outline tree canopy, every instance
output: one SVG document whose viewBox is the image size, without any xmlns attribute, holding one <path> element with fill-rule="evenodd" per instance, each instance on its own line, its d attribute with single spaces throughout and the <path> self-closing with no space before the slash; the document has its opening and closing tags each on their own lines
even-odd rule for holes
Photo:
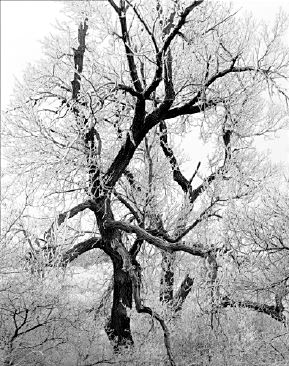
<svg viewBox="0 0 289 366">
<path fill-rule="evenodd" d="M 280 11 L 272 28 L 257 24 L 251 19 L 240 18 L 238 13 L 224 4 L 201 0 L 161 1 L 108 0 L 104 1 L 71 1 L 66 4 L 67 23 L 58 25 L 58 32 L 44 40 L 45 56 L 38 64 L 28 66 L 23 84 L 17 86 L 14 99 L 4 117 L 3 129 L 4 151 L 9 161 L 5 170 L 3 204 L 8 213 L 3 222 L 3 238 L 6 250 L 17 255 L 40 281 L 49 281 L 49 268 L 67 268 L 82 256 L 103 268 L 103 260 L 111 271 L 112 281 L 102 295 L 111 311 L 104 328 L 116 354 L 135 343 L 131 322 L 133 303 L 138 314 L 144 313 L 157 321 L 163 332 L 165 349 L 170 366 L 178 364 L 175 336 L 171 324 L 172 319 L 181 319 L 187 307 L 207 318 L 213 332 L 220 323 L 220 315 L 237 308 L 264 314 L 278 323 L 286 324 L 288 225 L 288 197 L 276 182 L 282 175 L 255 146 L 255 137 L 267 135 L 288 126 L 288 95 L 289 53 L 281 39 L 286 27 L 286 16 Z M 201 144 L 207 149 L 206 157 L 195 147 Z"/>
</svg>

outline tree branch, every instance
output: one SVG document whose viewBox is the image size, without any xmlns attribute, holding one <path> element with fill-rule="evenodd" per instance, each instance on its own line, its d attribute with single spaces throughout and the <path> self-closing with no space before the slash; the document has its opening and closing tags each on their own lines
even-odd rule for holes
<svg viewBox="0 0 289 366">
<path fill-rule="evenodd" d="M 131 269 L 130 274 L 131 280 L 132 278 L 133 289 L 133 293 L 136 309 L 138 313 L 144 313 L 149 315 L 158 321 L 163 331 L 164 335 L 164 342 L 166 349 L 169 361 L 170 366 L 174 366 L 176 365 L 174 361 L 171 348 L 170 333 L 168 328 L 165 322 L 161 316 L 155 311 L 150 308 L 151 307 L 145 306 L 142 303 L 142 302 L 140 294 L 140 273 L 137 272 L 137 268 L 133 269 Z"/>
<path fill-rule="evenodd" d="M 117 86 L 111 91 L 116 90 L 122 90 L 126 92 L 127 92 L 133 96 L 138 98 L 142 98 L 142 94 L 137 91 L 133 88 L 124 84 L 117 84 Z"/>
<path fill-rule="evenodd" d="M 132 246 L 129 251 L 130 254 L 133 259 L 136 258 L 136 257 L 138 254 L 144 241 L 143 239 L 136 238 Z"/>
<path fill-rule="evenodd" d="M 164 250 L 171 253 L 179 251 L 183 251 L 195 256 L 204 257 L 207 252 L 199 247 L 195 246 L 196 247 L 190 247 L 184 244 L 180 243 L 175 244 L 171 243 L 169 244 L 163 240 L 150 234 L 146 230 L 141 228 L 124 222 L 118 221 L 113 221 L 109 220 L 105 222 L 105 226 L 108 228 L 120 229 L 128 233 L 132 233 L 136 234 L 139 238 L 144 240 L 160 249 Z"/>
<path fill-rule="evenodd" d="M 79 256 L 84 253 L 93 249 L 99 248 L 100 249 L 104 249 L 104 245 L 101 239 L 96 237 L 92 237 L 82 242 L 78 243 L 61 255 L 61 264 L 66 265 L 71 262 Z"/>
<path fill-rule="evenodd" d="M 115 4 L 114 0 L 108 0 L 108 1 L 110 4 L 114 9 L 118 15 L 120 15 L 121 9 Z"/>
<path fill-rule="evenodd" d="M 173 309 L 175 313 L 181 311 L 183 304 L 190 292 L 192 288 L 194 281 L 189 275 L 190 274 L 187 274 L 181 284 L 178 290 L 174 296 L 173 301 Z"/>
<path fill-rule="evenodd" d="M 150 37 L 154 45 L 156 52 L 157 54 L 159 51 L 159 49 L 155 38 L 153 33 L 149 28 L 149 27 L 142 16 L 140 14 L 137 9 L 135 5 L 132 5 L 130 1 L 129 0 L 125 0 L 134 11 L 136 15 L 139 20 L 143 25 L 146 31 Z"/>
<path fill-rule="evenodd" d="M 179 241 L 193 229 L 204 219 L 204 217 L 206 218 L 215 216 L 217 214 L 211 213 L 213 214 L 207 214 L 208 210 L 213 206 L 210 206 L 202 212 L 198 219 L 197 219 L 190 225 L 180 234 L 175 238 L 168 241 L 171 242 L 175 242 L 175 243 Z"/>
<path fill-rule="evenodd" d="M 167 131 L 166 123 L 162 120 L 160 123 L 160 133 L 161 131 L 160 140 L 161 146 L 163 151 L 165 155 L 168 159 L 172 168 L 173 174 L 173 178 L 179 185 L 182 189 L 185 194 L 189 193 L 189 199 L 192 204 L 206 188 L 215 178 L 220 171 L 221 167 L 217 172 L 211 174 L 210 176 L 205 179 L 203 183 L 199 185 L 194 191 L 191 186 L 192 179 L 195 177 L 196 172 L 194 174 L 190 180 L 187 180 L 181 172 L 175 156 L 171 148 L 168 146 Z M 229 151 L 229 145 L 230 140 L 225 143 L 225 162 L 228 156 L 227 152 Z M 200 165 L 199 163 L 196 170 L 197 171 Z M 224 163 L 222 167 L 223 169 Z"/>
<path fill-rule="evenodd" d="M 179 32 L 182 27 L 185 23 L 186 19 L 193 9 L 202 4 L 204 0 L 195 0 L 192 4 L 187 7 L 180 16 L 180 18 L 178 22 L 175 26 L 171 32 L 168 36 L 164 43 L 162 50 L 161 49 L 162 54 L 166 54 L 165 53 L 169 47 L 172 41 Z"/>
<path fill-rule="evenodd" d="M 165 120 L 178 117 L 179 116 L 186 115 L 190 115 L 197 114 L 217 105 L 220 101 L 221 100 L 211 100 L 204 102 L 202 102 L 198 103 L 198 98 L 193 98 L 190 102 L 186 103 L 182 106 L 173 108 L 169 110 L 164 114 L 163 119 Z"/>
<path fill-rule="evenodd" d="M 115 190 L 113 190 L 113 193 L 118 200 L 127 208 L 134 217 L 138 223 L 139 225 L 141 222 L 141 221 L 140 217 L 138 213 L 126 199 L 119 193 Z"/>
<path fill-rule="evenodd" d="M 147 229 L 146 231 L 150 234 L 163 239 L 164 240 L 169 243 L 177 243 L 186 235 L 200 223 L 205 218 L 214 217 L 214 216 L 218 217 L 217 213 L 215 212 L 210 214 L 209 211 L 214 205 L 218 201 L 213 201 L 199 216 L 192 224 L 185 228 L 183 228 L 183 230 L 180 234 L 175 237 L 173 237 L 169 236 L 165 230 L 153 229 L 151 230 Z"/>
<path fill-rule="evenodd" d="M 44 239 L 47 241 L 51 239 L 53 232 L 57 226 L 59 226 L 67 219 L 74 217 L 74 216 L 88 208 L 91 209 L 92 207 L 92 203 L 91 199 L 77 205 L 71 209 L 63 213 L 59 214 L 58 218 L 54 221 L 50 228 L 44 233 Z"/>
<path fill-rule="evenodd" d="M 178 22 L 173 29 L 168 35 L 161 50 L 156 54 L 156 69 L 154 77 L 151 83 L 144 92 L 145 99 L 148 99 L 153 92 L 155 91 L 162 79 L 163 67 L 162 62 L 163 64 L 163 58 L 168 50 L 171 43 L 185 23 L 187 17 L 194 8 L 201 4 L 205 0 L 195 0 L 191 5 L 186 8 L 180 16 L 180 18 Z"/>
<path fill-rule="evenodd" d="M 72 87 L 72 98 L 77 101 L 79 90 L 80 92 L 80 74 L 82 73 L 83 69 L 83 63 L 85 48 L 85 39 L 87 32 L 88 29 L 87 22 L 88 19 L 86 18 L 83 24 L 81 23 L 78 29 L 78 37 L 79 45 L 77 49 L 73 48 L 74 56 L 74 65 L 75 69 L 74 78 L 72 82 L 71 81 Z"/>
<path fill-rule="evenodd" d="M 126 139 L 105 175 L 103 179 L 104 186 L 109 190 L 114 187 L 114 186 L 118 180 L 125 171 L 131 160 L 133 156 L 135 151 L 149 130 L 144 124 L 146 111 L 145 110 L 145 101 L 142 99 L 138 99 L 136 103 L 133 121 L 129 132 L 127 135 Z"/>
<path fill-rule="evenodd" d="M 178 163 L 174 154 L 172 150 L 168 145 L 167 127 L 165 121 L 161 121 L 159 126 L 160 128 L 160 144 L 164 153 L 164 154 L 168 159 L 172 169 L 173 173 L 173 178 L 180 186 L 184 192 L 185 193 L 187 193 L 190 188 L 190 183 L 184 176 L 181 172 Z"/>
<path fill-rule="evenodd" d="M 182 115 L 189 114 L 194 114 L 199 113 L 210 107 L 217 105 L 220 100 L 215 100 L 203 101 L 199 100 L 207 88 L 217 80 L 231 73 L 240 73 L 250 71 L 259 71 L 255 67 L 251 66 L 236 67 L 232 65 L 232 66 L 228 68 L 218 72 L 212 76 L 202 85 L 202 89 L 198 91 L 194 97 L 190 101 L 186 103 L 182 106 L 174 108 L 170 110 L 165 114 L 164 119 L 168 119 L 177 117 Z"/>
<path fill-rule="evenodd" d="M 141 93 L 143 90 L 137 70 L 136 64 L 134 58 L 133 52 L 130 39 L 129 34 L 127 27 L 126 14 L 126 10 L 124 2 L 124 0 L 121 0 L 120 6 L 117 11 L 119 18 L 120 23 L 122 32 L 122 38 L 125 49 L 127 59 L 130 72 L 130 75 L 134 86 L 137 92 Z M 114 3 L 110 0 L 111 5 L 115 8 L 116 7 Z"/>
<path fill-rule="evenodd" d="M 283 313 L 284 308 L 283 310 L 282 306 L 281 308 L 277 305 L 273 305 L 261 304 L 253 301 L 245 300 L 237 300 L 237 301 L 232 299 L 227 296 L 224 296 L 220 304 L 220 306 L 225 307 L 223 308 L 230 307 L 236 307 L 247 308 L 268 315 L 274 319 L 283 323 L 285 323 L 286 319 Z"/>
<path fill-rule="evenodd" d="M 141 188 L 139 184 L 137 183 L 133 174 L 130 170 L 126 169 L 125 169 L 123 173 L 123 174 L 127 179 L 128 182 L 132 188 L 140 192 L 141 190 Z"/>
</svg>

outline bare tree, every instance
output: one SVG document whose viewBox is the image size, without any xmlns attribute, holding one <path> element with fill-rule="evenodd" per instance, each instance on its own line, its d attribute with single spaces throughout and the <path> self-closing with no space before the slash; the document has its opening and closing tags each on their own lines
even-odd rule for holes
<svg viewBox="0 0 289 366">
<path fill-rule="evenodd" d="M 63 25 L 60 36 L 49 39 L 46 46 L 46 57 L 38 66 L 28 68 L 25 83 L 19 87 L 15 100 L 6 117 L 4 133 L 7 137 L 7 150 L 11 160 L 10 172 L 34 189 L 29 199 L 40 214 L 46 217 L 37 228 L 32 246 L 41 250 L 52 247 L 60 250 L 62 263 L 67 263 L 88 250 L 101 249 L 113 263 L 113 297 L 111 315 L 105 330 L 116 349 L 133 344 L 129 314 L 134 300 L 138 312 L 153 316 L 161 324 L 170 365 L 174 364 L 168 327 L 161 316 L 141 300 L 141 261 L 147 262 L 162 253 L 160 300 L 180 309 L 192 286 L 193 280 L 187 272 L 178 290 L 174 295 L 175 259 L 179 252 L 208 260 L 211 267 L 210 284 L 214 286 L 217 273 L 215 258 L 217 253 L 226 251 L 225 243 L 217 241 L 206 242 L 200 233 L 209 227 L 217 233 L 221 228 L 222 215 L 231 201 L 250 199 L 258 191 L 258 187 L 270 173 L 262 159 L 258 157 L 252 143 L 254 136 L 266 134 L 281 127 L 285 116 L 281 107 L 273 108 L 266 95 L 278 94 L 280 106 L 288 98 L 282 83 L 288 76 L 288 54 L 280 43 L 285 21 L 280 13 L 271 31 L 254 26 L 249 20 L 239 19 L 237 14 L 223 5 L 202 1 L 145 1 L 109 0 L 105 2 L 71 2 L 69 7 L 78 25 L 78 32 Z M 188 171 L 184 169 L 176 142 L 186 134 L 194 142 L 199 136 L 204 143 L 210 141 L 210 153 L 207 160 L 202 162 L 192 155 Z M 50 220 L 55 210 L 60 212 L 55 219 Z"/>
</svg>

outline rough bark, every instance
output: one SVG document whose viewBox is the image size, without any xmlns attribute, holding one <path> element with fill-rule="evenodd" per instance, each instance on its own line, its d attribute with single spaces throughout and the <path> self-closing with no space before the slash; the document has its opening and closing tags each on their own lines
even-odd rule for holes
<svg viewBox="0 0 289 366">
<path fill-rule="evenodd" d="M 110 340 L 113 344 L 116 351 L 117 351 L 123 346 L 128 346 L 133 345 L 133 340 L 131 332 L 130 322 L 130 318 L 128 312 L 132 307 L 132 282 L 130 276 L 128 272 L 122 269 L 122 261 L 114 260 L 113 266 L 114 270 L 113 279 L 113 302 L 112 306 L 111 315 L 107 323 L 106 328 L 106 332 Z"/>
<path fill-rule="evenodd" d="M 100 197 L 94 211 L 102 239 L 104 243 L 104 250 L 111 258 L 113 265 L 113 301 L 110 318 L 109 319 L 106 326 L 106 332 L 116 351 L 117 351 L 124 346 L 129 346 L 133 344 L 132 334 L 131 333 L 129 311 L 132 307 L 132 282 L 128 270 L 132 258 L 122 243 L 121 233 L 118 229 L 106 227 L 106 220 L 113 219 L 113 213 L 111 207 L 110 198 Z"/>
<path fill-rule="evenodd" d="M 162 251 L 162 261 L 161 266 L 162 270 L 160 284 L 160 301 L 164 304 L 171 304 L 173 300 L 174 275 L 174 261 L 175 255 Z"/>
</svg>

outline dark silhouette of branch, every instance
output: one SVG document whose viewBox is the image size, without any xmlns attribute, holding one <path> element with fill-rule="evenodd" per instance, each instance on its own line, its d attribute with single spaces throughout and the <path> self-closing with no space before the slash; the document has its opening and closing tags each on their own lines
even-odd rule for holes
<svg viewBox="0 0 289 366">
<path fill-rule="evenodd" d="M 160 52 L 159 51 L 159 50 L 155 37 L 153 33 L 149 28 L 148 24 L 145 21 L 144 17 L 142 17 L 140 13 L 138 11 L 135 5 L 132 4 L 129 0 L 125 0 L 133 10 L 138 18 L 140 22 L 141 22 L 152 41 L 153 42 L 156 53 Z"/>
<path fill-rule="evenodd" d="M 190 274 L 187 274 L 181 284 L 178 290 L 175 294 L 173 300 L 173 311 L 176 313 L 180 312 L 182 309 L 183 304 L 190 292 L 192 288 L 194 281 L 195 280 L 188 275 Z"/>
<path fill-rule="evenodd" d="M 84 22 L 80 24 L 78 31 L 78 37 L 79 45 L 77 49 L 73 48 L 74 56 L 74 65 L 75 69 L 74 78 L 72 82 L 71 81 L 72 87 L 72 99 L 77 100 L 80 89 L 80 74 L 82 73 L 83 69 L 83 64 L 85 48 L 85 38 L 87 33 L 88 27 L 87 23 L 88 19 L 86 18 Z"/>
<path fill-rule="evenodd" d="M 164 43 L 162 50 L 163 54 L 166 52 L 170 45 L 172 41 L 179 32 L 182 27 L 185 23 L 188 16 L 192 11 L 192 10 L 198 6 L 203 3 L 204 0 L 195 0 L 191 5 L 187 6 L 180 16 L 180 18 L 178 22 L 167 37 Z"/>
<path fill-rule="evenodd" d="M 136 239 L 133 244 L 129 252 L 132 258 L 136 258 L 136 257 L 138 254 L 144 241 L 144 240 L 137 238 Z"/>
<path fill-rule="evenodd" d="M 123 174 L 127 179 L 132 188 L 135 189 L 140 192 L 141 191 L 141 187 L 140 186 L 135 179 L 135 178 L 132 172 L 127 169 L 125 169 L 123 173 Z"/>
<path fill-rule="evenodd" d="M 189 192 L 190 187 L 190 183 L 184 176 L 181 172 L 176 158 L 174 154 L 172 149 L 170 148 L 168 144 L 167 127 L 165 121 L 161 121 L 159 125 L 160 129 L 160 144 L 165 156 L 167 157 L 171 166 L 173 173 L 173 178 L 180 186 L 184 192 L 185 193 Z"/>
<path fill-rule="evenodd" d="M 115 4 L 114 0 L 108 0 L 108 1 L 110 4 L 114 9 L 118 15 L 120 15 L 121 9 Z"/>
<path fill-rule="evenodd" d="M 191 184 L 197 173 L 200 167 L 201 163 L 202 162 L 198 162 L 197 166 L 192 176 L 189 181 L 190 185 Z"/>
<path fill-rule="evenodd" d="M 160 139 L 160 143 L 165 156 L 167 157 L 171 166 L 173 173 L 173 178 L 179 185 L 182 189 L 185 194 L 189 193 L 189 199 L 191 203 L 194 203 L 201 193 L 206 190 L 210 183 L 213 182 L 217 175 L 221 173 L 226 161 L 230 156 L 229 152 L 230 150 L 230 144 L 231 130 L 229 134 L 228 132 L 229 130 L 225 131 L 223 138 L 224 138 L 225 148 L 225 159 L 222 167 L 215 172 L 209 175 L 196 189 L 192 189 L 191 183 L 197 172 L 200 166 L 200 162 L 198 165 L 195 172 L 190 180 L 186 179 L 180 170 L 177 160 L 174 154 L 172 149 L 168 145 L 167 131 L 167 127 L 165 121 L 160 121 L 160 133 L 161 131 Z"/>
<path fill-rule="evenodd" d="M 97 237 L 93 237 L 86 240 L 76 244 L 61 255 L 61 263 L 62 265 L 66 265 L 74 260 L 82 254 L 93 249 L 104 249 L 104 245 L 102 240 Z"/>
<path fill-rule="evenodd" d="M 160 238 L 152 235 L 144 229 L 124 222 L 118 221 L 113 221 L 107 220 L 104 225 L 108 228 L 119 229 L 124 231 L 128 233 L 132 233 L 136 234 L 139 238 L 144 240 L 160 249 L 164 250 L 171 253 L 179 251 L 183 251 L 195 256 L 203 257 L 207 254 L 202 248 L 197 246 L 191 247 L 185 244 L 180 243 L 174 244 L 172 243 L 168 244 L 167 242 Z"/>
<path fill-rule="evenodd" d="M 283 313 L 284 307 L 282 306 L 278 306 L 278 304 L 274 305 L 261 304 L 253 301 L 245 300 L 234 300 L 227 296 L 224 296 L 220 304 L 220 306 L 225 308 L 228 307 L 236 307 L 247 308 L 268 315 L 274 319 L 280 322 L 285 323 L 286 319 Z"/>
<path fill-rule="evenodd" d="M 114 189 L 113 193 L 118 200 L 127 208 L 134 217 L 138 223 L 139 225 L 142 221 L 138 213 L 126 199 L 119 193 L 115 190 Z"/>
<path fill-rule="evenodd" d="M 87 200 L 87 201 L 77 205 L 71 209 L 63 213 L 59 214 L 57 219 L 55 220 L 51 226 L 44 234 L 44 238 L 46 241 L 50 240 L 53 234 L 53 231 L 59 226 L 67 219 L 74 217 L 74 216 L 88 208 L 92 210 L 93 205 L 91 200 Z"/>
<path fill-rule="evenodd" d="M 185 23 L 186 19 L 193 9 L 199 5 L 204 1 L 200 0 L 199 1 L 195 1 L 184 10 L 180 16 L 179 20 L 175 26 L 172 30 L 167 36 L 165 40 L 162 48 L 156 55 L 156 69 L 154 77 L 151 83 L 144 92 L 145 99 L 148 99 L 152 93 L 156 90 L 162 79 L 163 67 L 163 58 L 170 46 L 173 40 L 179 32 L 182 27 Z"/>
<path fill-rule="evenodd" d="M 125 2 L 126 1 L 122 0 L 120 2 L 120 7 L 116 6 L 113 1 L 110 1 L 110 3 L 116 11 L 118 15 L 121 27 L 123 44 L 124 44 L 125 50 L 131 77 L 133 84 L 137 92 L 141 93 L 143 89 L 141 84 L 136 65 L 132 48 L 131 41 L 129 36 L 129 32 L 127 27 L 126 10 Z"/>
<path fill-rule="evenodd" d="M 219 72 L 218 72 L 209 78 L 204 83 L 201 90 L 196 93 L 196 94 L 190 101 L 179 107 L 176 107 L 170 110 L 165 114 L 164 119 L 169 119 L 188 114 L 194 114 L 199 113 L 213 106 L 216 106 L 221 100 L 216 100 L 202 101 L 201 97 L 206 89 L 217 80 L 231 73 L 239 73 L 248 72 L 252 71 L 257 72 L 256 68 L 252 66 L 248 66 L 238 67 L 232 66 Z M 259 70 L 260 73 L 265 71 Z"/>
<path fill-rule="evenodd" d="M 127 92 L 133 96 L 138 97 L 136 98 L 141 98 L 142 96 L 142 94 L 131 87 L 124 84 L 117 84 L 117 86 L 112 90 L 122 90 L 126 92 Z"/>
</svg>

